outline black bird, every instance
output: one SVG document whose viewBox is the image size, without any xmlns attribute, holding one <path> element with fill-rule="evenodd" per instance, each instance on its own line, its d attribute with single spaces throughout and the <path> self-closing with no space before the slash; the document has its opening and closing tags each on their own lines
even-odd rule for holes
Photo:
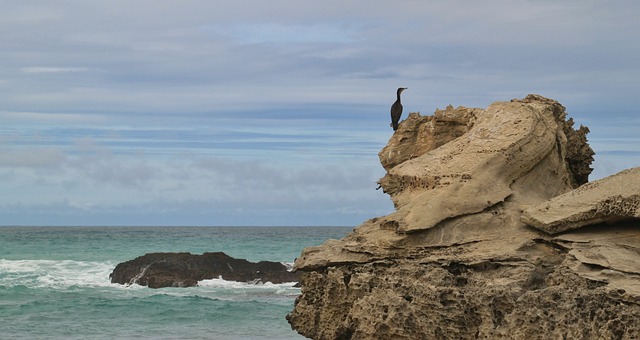
<svg viewBox="0 0 640 340">
<path fill-rule="evenodd" d="M 391 115 L 391 125 L 394 131 L 396 131 L 398 127 L 398 123 L 400 120 L 402 114 L 403 108 L 402 104 L 401 103 L 401 95 L 402 91 L 406 90 L 408 88 L 398 88 L 397 91 L 397 99 L 393 104 L 390 111 Z"/>
</svg>

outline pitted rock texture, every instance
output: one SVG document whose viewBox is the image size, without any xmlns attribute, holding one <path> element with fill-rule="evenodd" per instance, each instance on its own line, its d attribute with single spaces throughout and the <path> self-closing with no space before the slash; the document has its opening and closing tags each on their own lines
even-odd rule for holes
<svg viewBox="0 0 640 340">
<path fill-rule="evenodd" d="M 397 211 L 386 217 L 388 226 L 395 227 L 398 232 L 413 232 L 432 228 L 444 221 L 459 216 L 477 213 L 517 195 L 523 204 L 530 204 L 569 191 L 586 180 L 584 170 L 589 168 L 593 153 L 586 142 L 587 129 L 573 130 L 573 120 L 566 121 L 565 108 L 557 102 L 537 95 L 529 95 L 525 99 L 493 103 L 486 110 L 448 107 L 445 111 L 437 110 L 433 117 L 423 118 L 414 115 L 402 122 L 399 129 L 379 155 L 387 174 L 378 182 L 383 190 L 391 196 Z M 545 186 L 531 191 L 531 185 Z M 549 183 L 537 183 L 542 179 Z"/>
<path fill-rule="evenodd" d="M 574 121 L 566 119 L 565 108 L 554 100 L 530 94 L 525 99 L 494 103 L 486 109 L 446 108 L 440 115 L 452 114 L 458 123 L 450 125 L 455 131 L 439 131 L 440 142 L 428 142 L 428 125 L 439 119 L 414 116 L 404 121 L 379 156 L 388 173 L 379 182 L 395 203 L 396 212 L 366 221 L 341 240 L 330 240 L 319 246 L 305 248 L 294 265 L 301 274 L 302 290 L 293 310 L 287 317 L 293 328 L 305 336 L 315 339 L 632 339 L 640 337 L 640 222 L 631 220 L 607 226 L 599 224 L 554 236 L 521 222 L 523 207 L 532 207 L 572 190 L 587 180 L 593 153 L 586 140 L 587 127 L 573 128 Z"/>
<path fill-rule="evenodd" d="M 401 163 L 419 156 L 465 134 L 473 125 L 475 114 L 481 111 L 480 109 L 471 109 L 463 107 L 459 107 L 455 109 L 450 105 L 444 110 L 436 110 L 433 116 L 422 116 L 418 113 L 410 113 L 407 119 L 402 122 L 399 126 L 399 131 L 392 136 L 388 145 L 379 152 L 380 161 L 383 167 L 388 170 Z"/>
<path fill-rule="evenodd" d="M 633 339 L 640 336 L 638 317 L 640 306 L 623 291 L 605 289 L 605 283 L 583 279 L 556 262 L 562 261 L 562 255 L 555 254 L 550 258 L 553 263 L 499 262 L 423 264 L 405 260 L 380 260 L 355 267 L 351 266 L 328 267 L 324 272 L 311 272 L 303 274 L 303 298 L 299 299 L 296 306 L 297 313 L 292 313 L 288 318 L 301 333 L 314 339 L 623 339 Z"/>
<path fill-rule="evenodd" d="M 640 167 L 625 170 L 600 180 L 585 184 L 577 189 L 556 197 L 539 205 L 526 209 L 522 216 L 522 221 L 527 224 L 549 233 L 557 233 L 584 226 L 603 222 L 612 223 L 627 219 L 640 219 Z"/>
</svg>

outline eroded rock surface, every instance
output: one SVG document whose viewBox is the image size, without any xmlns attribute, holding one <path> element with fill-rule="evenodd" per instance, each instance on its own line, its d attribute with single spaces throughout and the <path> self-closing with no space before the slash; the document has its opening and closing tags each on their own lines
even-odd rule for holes
<svg viewBox="0 0 640 340">
<path fill-rule="evenodd" d="M 640 225 L 633 221 L 604 228 L 598 225 L 555 236 L 531 227 L 521 221 L 522 207 L 535 206 L 587 182 L 593 152 L 586 141 L 587 127 L 573 128 L 573 120 L 566 118 L 565 108 L 556 101 L 530 94 L 524 99 L 491 104 L 487 109 L 447 108 L 428 118 L 412 115 L 404 121 L 379 156 L 388 173 L 378 182 L 394 202 L 397 212 L 367 221 L 341 240 L 330 240 L 319 246 L 306 248 L 294 265 L 301 273 L 302 290 L 293 310 L 287 317 L 293 328 L 305 336 L 315 339 L 457 339 L 639 338 L 640 331 Z"/>
<path fill-rule="evenodd" d="M 593 153 L 584 140 L 580 139 L 581 130 L 576 131 L 571 128 L 573 120 L 565 121 L 565 108 L 557 102 L 540 96 L 531 95 L 524 99 L 494 103 L 485 110 L 449 107 L 444 111 L 439 110 L 429 119 L 410 118 L 402 123 L 399 130 L 379 155 L 388 173 L 378 182 L 384 191 L 391 196 L 397 211 L 385 218 L 386 226 L 399 232 L 413 232 L 432 228 L 440 223 L 457 216 L 479 213 L 508 199 L 526 204 L 549 198 L 565 192 L 584 182 L 584 174 L 575 174 L 571 167 L 588 169 Z M 582 150 L 586 148 L 589 157 L 583 161 L 567 158 L 567 150 Z M 568 139 L 566 131 L 571 131 L 572 141 Z M 546 183 L 535 183 L 543 178 Z M 574 147 L 571 142 L 581 144 Z M 582 130 L 583 136 L 589 130 Z"/>
<path fill-rule="evenodd" d="M 628 219 L 640 219 L 640 168 L 631 168 L 600 180 L 588 183 L 570 192 L 553 198 L 539 205 L 525 210 L 522 216 L 522 221 L 527 224 L 549 233 L 556 233 L 598 223 L 605 222 L 610 224 Z"/>
<path fill-rule="evenodd" d="M 186 253 L 149 253 L 132 260 L 118 264 L 110 275 L 111 283 L 128 284 L 137 284 L 151 288 L 174 287 L 188 287 L 197 285 L 198 281 L 221 277 L 228 281 L 251 282 L 270 282 L 274 283 L 297 282 L 300 274 L 289 272 L 285 265 L 278 262 L 262 261 L 255 263 L 242 259 L 235 259 L 221 252 L 208 252 L 201 255 Z"/>
</svg>

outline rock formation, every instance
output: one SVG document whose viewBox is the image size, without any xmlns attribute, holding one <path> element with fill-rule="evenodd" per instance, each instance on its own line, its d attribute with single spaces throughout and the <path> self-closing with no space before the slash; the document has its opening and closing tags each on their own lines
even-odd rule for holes
<svg viewBox="0 0 640 340">
<path fill-rule="evenodd" d="M 583 226 L 604 222 L 611 224 L 629 219 L 640 219 L 640 168 L 632 168 L 603 179 L 586 184 L 577 189 L 570 192 L 553 198 L 537 206 L 525 210 L 522 216 L 522 221 L 527 224 L 549 233 L 556 233 L 579 228 Z"/>
<path fill-rule="evenodd" d="M 151 288 L 174 287 L 188 287 L 197 285 L 198 281 L 221 277 L 226 280 L 244 282 L 270 282 L 274 283 L 297 282 L 299 278 L 299 274 L 288 271 L 285 265 L 278 262 L 262 261 L 257 263 L 253 263 L 243 259 L 235 259 L 221 252 L 208 252 L 201 255 L 196 255 L 188 253 L 149 253 L 132 260 L 118 264 L 110 276 L 112 283 L 127 284 L 137 284 Z"/>
<path fill-rule="evenodd" d="M 593 152 L 586 141 L 587 127 L 573 128 L 573 119 L 566 119 L 565 108 L 556 101 L 530 94 L 525 99 L 493 103 L 487 109 L 447 108 L 427 117 L 410 114 L 378 155 L 387 173 L 379 182 L 384 192 L 390 195 L 396 208 L 394 213 L 367 221 L 341 240 L 330 240 L 319 246 L 306 248 L 294 265 L 301 273 L 302 292 L 287 319 L 298 332 L 313 339 L 459 339 L 640 338 L 640 222 L 628 221 L 605 227 L 595 225 L 560 235 L 552 235 L 527 225 L 521 220 L 523 209 L 538 205 L 587 183 Z"/>
</svg>

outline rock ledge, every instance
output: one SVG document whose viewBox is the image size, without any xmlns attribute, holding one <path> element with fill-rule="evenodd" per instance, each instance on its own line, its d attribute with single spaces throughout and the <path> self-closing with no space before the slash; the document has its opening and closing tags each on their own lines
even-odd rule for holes
<svg viewBox="0 0 640 340">
<path fill-rule="evenodd" d="M 575 190 L 553 198 L 537 206 L 525 210 L 522 216 L 522 222 L 552 234 L 604 222 L 610 224 L 626 220 L 640 219 L 640 168 L 631 168 L 600 180 L 588 183 Z"/>
</svg>

